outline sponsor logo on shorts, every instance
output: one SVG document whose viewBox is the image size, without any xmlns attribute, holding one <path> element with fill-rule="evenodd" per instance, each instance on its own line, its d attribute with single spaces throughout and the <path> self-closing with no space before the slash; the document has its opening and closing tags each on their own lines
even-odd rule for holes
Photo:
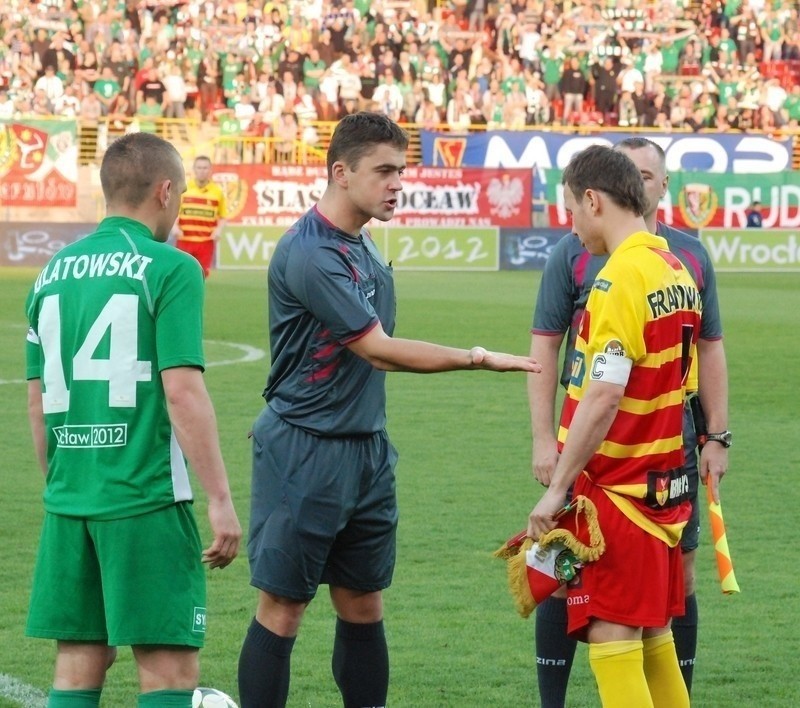
<svg viewBox="0 0 800 708">
<path fill-rule="evenodd" d="M 584 605 L 589 603 L 590 597 L 587 593 L 582 595 L 571 595 L 567 597 L 567 605 L 570 606 Z"/>
<path fill-rule="evenodd" d="M 192 631 L 198 633 L 206 633 L 206 627 L 207 613 L 205 607 L 195 607 L 193 613 L 193 624 Z"/>
<path fill-rule="evenodd" d="M 127 444 L 127 424 L 90 424 L 88 425 L 66 425 L 53 428 L 53 432 L 56 438 L 57 446 L 63 448 L 93 448 L 122 447 Z"/>
</svg>

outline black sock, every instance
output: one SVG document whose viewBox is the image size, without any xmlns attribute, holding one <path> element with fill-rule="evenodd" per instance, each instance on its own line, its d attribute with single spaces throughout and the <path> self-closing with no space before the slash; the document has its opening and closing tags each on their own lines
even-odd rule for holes
<svg viewBox="0 0 800 708">
<path fill-rule="evenodd" d="M 238 682 L 241 708 L 284 708 L 288 695 L 290 675 L 290 657 L 296 637 L 282 637 L 265 628 L 254 617 L 243 644 L 238 664 Z"/>
<path fill-rule="evenodd" d="M 377 708 L 385 706 L 388 692 L 389 672 L 389 659 L 383 621 L 366 624 L 351 623 L 337 618 L 332 664 L 332 672 L 343 698 L 345 708 Z"/>
<path fill-rule="evenodd" d="M 577 641 L 567 636 L 567 599 L 550 597 L 536 607 L 535 639 L 538 685 L 541 704 L 542 708 L 564 708 L 570 673 L 576 649 Z"/>
<path fill-rule="evenodd" d="M 693 674 L 696 659 L 698 628 L 698 607 L 695 593 L 685 596 L 685 615 L 673 618 L 672 629 L 680 668 L 687 690 L 691 693 Z"/>
</svg>

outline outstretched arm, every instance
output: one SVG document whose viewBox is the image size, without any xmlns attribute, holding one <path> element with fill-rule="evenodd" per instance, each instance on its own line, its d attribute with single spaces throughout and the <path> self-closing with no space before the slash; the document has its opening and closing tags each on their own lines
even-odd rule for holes
<svg viewBox="0 0 800 708">
<path fill-rule="evenodd" d="M 541 372 L 541 366 L 529 357 L 493 352 L 478 346 L 468 350 L 448 347 L 423 341 L 389 337 L 379 323 L 367 333 L 358 339 L 347 344 L 348 348 L 376 368 L 388 371 L 401 371 L 421 373 L 430 373 L 469 369 L 483 369 L 501 372 L 508 371 L 526 371 L 532 373 Z"/>
</svg>

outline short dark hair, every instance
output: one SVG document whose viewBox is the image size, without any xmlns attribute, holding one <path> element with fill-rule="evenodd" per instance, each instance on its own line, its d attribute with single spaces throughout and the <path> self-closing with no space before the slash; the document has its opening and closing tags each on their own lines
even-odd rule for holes
<svg viewBox="0 0 800 708">
<path fill-rule="evenodd" d="M 335 162 L 343 161 L 353 170 L 357 169 L 359 160 L 376 145 L 389 144 L 404 151 L 408 148 L 409 135 L 393 121 L 383 114 L 371 112 L 357 112 L 346 116 L 340 120 L 333 134 L 327 153 L 327 169 L 329 182 L 332 178 L 332 167 Z"/>
<path fill-rule="evenodd" d="M 152 187 L 161 180 L 169 179 L 174 180 L 178 179 L 182 165 L 180 156 L 173 145 L 157 136 L 149 133 L 133 133 L 118 138 L 108 148 L 103 158 L 100 170 L 100 180 L 106 203 L 136 207 L 145 202 Z"/>
<path fill-rule="evenodd" d="M 578 201 L 582 201 L 584 193 L 588 189 L 600 191 L 608 195 L 617 206 L 633 212 L 638 216 L 643 215 L 647 207 L 647 201 L 642 177 L 639 170 L 630 158 L 622 152 L 602 145 L 593 145 L 573 156 L 562 175 L 562 184 L 569 188 Z"/>
<path fill-rule="evenodd" d="M 666 175 L 666 155 L 662 147 L 657 143 L 647 138 L 639 137 L 629 137 L 613 145 L 615 149 L 623 149 L 634 150 L 650 148 L 656 151 L 662 168 Z"/>
</svg>

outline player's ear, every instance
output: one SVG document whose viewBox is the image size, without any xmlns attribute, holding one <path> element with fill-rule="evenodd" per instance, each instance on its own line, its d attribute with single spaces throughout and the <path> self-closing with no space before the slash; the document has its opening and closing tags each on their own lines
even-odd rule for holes
<svg viewBox="0 0 800 708">
<path fill-rule="evenodd" d="M 590 212 L 594 215 L 596 215 L 600 207 L 601 194 L 599 192 L 592 189 L 587 189 L 584 194 L 583 198 L 586 202 Z"/>
<path fill-rule="evenodd" d="M 172 191 L 172 184 L 171 180 L 167 179 L 161 182 L 158 188 L 158 198 L 162 208 L 166 208 L 173 197 Z"/>
<path fill-rule="evenodd" d="M 335 161 L 331 167 L 332 181 L 341 187 L 347 187 L 346 166 L 342 161 Z"/>
</svg>

